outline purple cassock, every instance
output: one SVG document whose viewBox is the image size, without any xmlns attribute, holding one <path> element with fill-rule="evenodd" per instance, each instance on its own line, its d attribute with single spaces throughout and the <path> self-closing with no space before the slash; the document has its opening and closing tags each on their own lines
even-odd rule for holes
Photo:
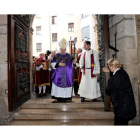
<svg viewBox="0 0 140 140">
<path fill-rule="evenodd" d="M 56 70 L 52 70 L 52 76 L 51 78 L 53 83 L 57 86 L 61 88 L 63 88 L 72 87 L 73 81 L 72 82 L 73 77 L 72 79 L 73 75 L 73 68 L 72 66 L 73 62 L 73 58 L 70 54 L 66 53 L 66 54 L 57 53 L 53 58 L 53 60 L 51 60 L 51 63 L 60 63 L 61 61 L 67 65 L 64 67 L 59 66 Z"/>
</svg>

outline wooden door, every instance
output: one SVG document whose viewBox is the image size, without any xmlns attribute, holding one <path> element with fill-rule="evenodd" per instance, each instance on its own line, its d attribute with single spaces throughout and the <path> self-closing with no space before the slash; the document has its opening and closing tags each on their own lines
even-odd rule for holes
<svg viewBox="0 0 140 140">
<path fill-rule="evenodd" d="M 108 82 L 109 76 L 109 74 L 108 73 L 104 73 L 102 70 L 103 67 L 107 67 L 107 62 L 109 58 L 109 29 L 108 16 L 106 15 L 97 15 L 98 29 L 97 28 L 98 38 L 99 53 L 100 69 L 100 77 L 99 79 L 100 83 L 100 87 L 104 103 L 104 110 L 106 111 L 110 111 L 111 109 L 111 100 L 110 96 L 108 96 L 105 92 L 105 88 Z"/>
<path fill-rule="evenodd" d="M 8 95 L 9 107 L 9 111 L 13 111 L 16 109 L 29 99 L 30 99 L 30 76 L 29 49 L 28 45 L 29 25 L 29 15 L 8 15 Z"/>
</svg>

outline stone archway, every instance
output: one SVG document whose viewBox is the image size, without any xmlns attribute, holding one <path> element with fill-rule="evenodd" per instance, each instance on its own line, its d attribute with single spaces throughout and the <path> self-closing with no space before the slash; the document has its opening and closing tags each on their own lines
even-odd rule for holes
<svg viewBox="0 0 140 140">
<path fill-rule="evenodd" d="M 92 27 L 93 29 L 95 34 L 94 35 L 94 42 L 95 46 L 94 50 L 95 49 L 98 51 L 100 59 L 104 59 L 103 63 L 102 61 L 101 64 L 101 70 L 102 68 L 102 67 L 106 66 L 106 61 L 108 60 L 109 50 L 108 52 L 109 43 L 108 22 L 108 16 L 106 15 L 102 15 L 96 16 L 98 15 L 92 15 L 94 22 L 94 27 Z M 30 83 L 31 98 L 36 98 L 36 94 L 33 91 L 33 85 L 32 68 L 32 58 L 33 50 L 32 49 L 33 45 L 32 43 L 33 39 L 32 41 L 33 30 L 32 26 L 35 15 L 30 15 L 30 21 L 29 36 L 29 40 L 30 56 L 30 81 L 31 85 Z M 105 86 L 109 77 L 109 75 L 107 74 L 102 73 L 102 74 L 101 78 L 102 77 L 100 81 L 101 81 L 102 89 L 102 95 L 104 99 L 105 107 L 104 109 L 106 110 L 110 110 L 111 108 L 111 103 L 110 98 L 106 95 L 104 89 L 105 91 Z M 103 40 L 104 38 L 103 44 L 99 43 L 100 38 L 101 39 L 99 34 L 101 33 L 102 37 Z M 101 17 L 104 19 L 100 22 L 98 21 L 100 21 L 100 17 Z M 101 22 L 104 23 L 106 23 L 101 25 Z M 102 48 L 105 51 L 101 51 Z M 105 33 L 106 35 L 107 38 L 105 38 Z M 101 30 L 104 30 L 102 33 Z M 100 29 L 98 28 L 101 27 Z"/>
<path fill-rule="evenodd" d="M 35 98 L 36 96 L 36 95 L 33 91 L 33 57 L 32 59 L 33 53 L 33 31 L 34 31 L 32 27 L 33 23 L 33 22 L 35 15 L 30 15 L 30 19 L 29 32 L 29 49 L 30 53 L 29 51 L 30 55 L 30 59 L 29 57 L 30 61 L 30 84 L 31 98 Z"/>
<path fill-rule="evenodd" d="M 96 52 L 97 50 L 99 54 L 98 45 L 98 32 L 97 34 L 98 28 L 98 22 L 96 16 L 97 15 L 92 15 L 94 22 L 94 27 L 93 27 L 95 35 L 95 40 Z"/>
<path fill-rule="evenodd" d="M 138 115 L 136 121 L 137 122 L 140 122 L 140 118 L 139 116 L 140 112 L 140 106 L 139 108 L 140 98 L 140 85 L 139 81 L 137 84 L 136 79 L 136 75 L 139 80 L 140 78 L 140 72 L 139 74 L 140 68 L 140 57 L 139 59 L 140 53 L 139 40 L 138 35 L 139 37 L 139 31 L 137 28 L 136 30 L 137 40 L 133 41 L 135 38 L 136 40 L 136 38 L 132 33 L 134 32 L 128 32 L 127 29 L 134 26 L 133 21 L 135 15 L 111 15 L 113 16 L 109 16 L 109 23 L 110 39 L 111 42 L 114 43 L 114 33 L 117 29 L 118 35 L 117 45 L 120 50 L 118 54 L 118 59 L 120 59 L 122 63 L 124 63 L 127 67 L 125 68 L 129 75 L 132 75 L 133 88 L 136 92 L 135 93 L 135 97 L 137 105 Z M 7 36 L 8 36 L 7 29 L 8 20 L 7 19 L 7 15 L 0 15 L 0 29 L 1 27 L 0 34 L 0 72 L 1 70 L 0 77 L 0 87 L 0 124 L 8 124 L 10 118 L 12 118 L 14 111 L 13 113 L 9 113 L 8 108 L 8 97 L 5 93 L 5 90 L 8 89 L 8 68 L 7 59 L 8 61 L 7 52 L 7 41 L 8 43 Z M 31 98 L 35 98 L 35 94 L 31 91 L 33 91 L 32 84 L 33 86 L 32 73 L 32 36 L 33 32 L 32 25 L 35 15 L 30 15 L 29 37 L 29 41 L 30 61 L 30 83 Z M 128 56 L 129 52 L 128 48 L 129 49 L 137 49 L 137 62 L 136 67 L 129 59 L 123 58 L 127 56 Z M 95 22 L 95 25 L 94 30 L 97 36 L 98 23 L 97 20 L 93 14 L 93 18 Z M 130 70 L 133 69 L 129 67 L 131 64 L 136 68 L 138 67 L 138 77 L 136 74 L 137 70 L 137 68 L 135 73 Z M 122 54 L 124 48 L 128 50 L 125 51 L 126 56 Z M 138 43 L 137 44 L 137 48 L 133 45 L 131 44 L 134 42 Z M 98 46 L 98 35 L 95 41 Z M 133 36 L 135 37 L 131 39 L 131 35 L 133 37 Z M 132 55 L 130 52 L 130 54 L 134 57 L 135 54 Z M 128 24 L 129 21 L 132 24 Z M 139 119 L 139 121 L 137 121 L 138 117 Z M 137 27 L 136 23 L 135 27 Z M 123 33 L 124 35 L 122 38 Z M 137 20 L 137 18 L 134 19 Z M 114 22 L 114 23 L 111 22 L 115 21 Z M 127 36 L 125 36 L 126 33 Z"/>
</svg>

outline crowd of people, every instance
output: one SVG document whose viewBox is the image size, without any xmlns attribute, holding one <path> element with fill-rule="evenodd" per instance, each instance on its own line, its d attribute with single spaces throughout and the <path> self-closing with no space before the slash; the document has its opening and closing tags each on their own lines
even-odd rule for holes
<svg viewBox="0 0 140 140">
<path fill-rule="evenodd" d="M 81 99 L 81 103 L 85 102 L 87 99 L 91 99 L 95 103 L 99 97 L 101 97 L 100 85 L 99 84 L 98 76 L 100 73 L 100 68 L 98 54 L 96 51 L 91 48 L 91 41 L 85 41 L 83 46 L 84 52 L 82 48 L 73 48 L 71 54 L 67 53 L 66 50 L 68 43 L 64 38 L 59 42 L 60 51 L 57 53 L 54 51 L 49 51 L 45 54 L 41 53 L 39 58 L 37 57 L 33 57 L 33 61 L 34 85 L 38 86 L 38 97 L 47 96 L 46 86 L 49 86 L 51 90 L 51 97 L 59 102 L 66 102 L 72 99 L 72 96 L 79 95 Z M 129 76 L 123 68 L 123 64 L 120 64 L 118 60 L 113 58 L 113 59 L 108 60 L 108 68 L 103 68 L 102 71 L 106 73 L 110 71 L 110 78 L 107 86 L 105 90 L 107 95 L 112 97 L 111 99 L 114 110 L 115 117 L 114 118 L 114 125 L 128 125 L 129 120 L 135 118 L 136 114 L 136 109 L 133 91 Z"/>
<path fill-rule="evenodd" d="M 54 71 L 54 70 L 51 63 L 52 63 L 53 59 L 57 52 L 55 50 L 49 51 L 51 50 L 47 50 L 46 53 L 40 53 L 39 57 L 37 56 L 33 56 L 33 76 L 34 90 L 36 93 L 37 97 L 40 97 L 47 96 L 47 93 L 50 92 L 51 92 L 52 88 L 52 78 L 51 78 Z M 81 80 L 82 73 L 80 69 L 79 61 L 82 53 L 82 48 L 79 48 L 74 50 L 74 48 L 72 48 L 72 50 L 71 55 L 74 60 L 74 52 L 75 54 L 75 59 L 76 63 L 75 64 L 75 68 L 73 74 L 74 72 L 74 82 L 72 83 L 74 86 L 74 95 L 77 94 L 78 94 L 79 85 Z M 62 51 L 64 50 L 60 48 L 60 54 Z M 65 49 L 64 54 L 66 54 L 66 50 Z M 54 98 L 53 95 L 52 98 Z M 59 99 L 58 99 L 59 101 L 61 100 Z M 61 63 L 60 64 L 61 66 Z"/>
</svg>

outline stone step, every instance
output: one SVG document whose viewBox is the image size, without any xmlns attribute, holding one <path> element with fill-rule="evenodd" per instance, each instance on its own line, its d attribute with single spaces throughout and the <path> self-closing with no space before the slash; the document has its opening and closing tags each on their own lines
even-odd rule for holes
<svg viewBox="0 0 140 140">
<path fill-rule="evenodd" d="M 64 104 L 64 103 L 62 103 L 64 102 L 59 103 L 55 100 L 54 99 L 50 99 L 46 98 L 47 99 L 41 99 L 43 98 L 40 99 L 36 98 L 38 99 L 33 99 L 29 100 L 25 103 L 23 104 L 52 104 L 52 103 L 56 104 L 54 103 L 59 104 Z M 101 104 L 99 103 L 103 104 L 103 101 L 99 99 L 98 98 L 97 102 L 92 102 L 92 100 L 90 99 L 85 99 L 85 102 L 82 104 L 99 104 L 97 103 Z M 80 103 L 81 105 L 81 99 L 79 98 L 73 98 L 72 101 L 67 101 L 67 103 L 65 103 L 66 104 L 76 104 L 74 103 L 79 104 Z"/>
<path fill-rule="evenodd" d="M 28 102 L 28 101 L 24 103 L 24 105 L 37 104 L 35 105 L 42 104 L 48 104 L 59 105 L 63 104 L 61 105 L 66 104 L 68 105 L 81 104 L 94 105 L 99 104 L 105 104 L 102 102 L 87 102 L 81 103 L 81 101 L 77 101 L 73 102 L 75 101 L 69 102 L 65 102 L 67 103 L 61 102 L 59 102 L 55 101 L 51 102 L 43 100 L 38 100 L 40 101 L 36 101 Z"/>
<path fill-rule="evenodd" d="M 71 114 L 69 115 L 74 114 L 111 114 L 114 112 L 109 111 L 111 112 L 106 112 L 102 109 L 104 108 L 91 108 L 93 109 L 89 108 L 85 109 L 77 108 L 72 109 L 74 108 L 65 108 L 49 109 L 42 109 L 38 108 L 40 109 L 21 109 L 16 113 L 21 115 L 24 114 L 35 115 L 39 115 L 54 114 L 58 114 L 56 115 L 61 114 L 59 115 L 64 114 Z"/>
<path fill-rule="evenodd" d="M 28 109 L 39 108 L 40 109 L 47 108 L 45 109 L 50 108 L 54 108 L 52 109 L 57 108 L 81 108 L 85 109 L 90 108 L 104 108 L 104 105 L 102 104 L 23 104 L 21 107 L 21 109 Z"/>
<path fill-rule="evenodd" d="M 105 114 L 100 114 L 102 113 L 98 114 L 65 114 L 67 113 L 63 114 L 65 113 L 51 114 L 41 115 L 35 114 L 37 115 L 33 114 L 35 115 L 30 114 L 32 115 L 28 114 L 21 114 L 15 113 L 14 120 L 80 120 L 82 119 L 87 120 L 91 119 L 89 120 L 103 119 L 107 119 L 109 120 L 114 118 L 114 114 L 113 113 Z"/>
<path fill-rule="evenodd" d="M 57 126 L 60 125 L 58 126 L 63 125 L 61 126 L 65 125 L 63 126 L 70 125 L 112 125 L 114 124 L 114 120 L 112 119 L 108 120 L 106 119 L 102 120 L 104 119 L 100 120 L 102 119 L 96 120 L 87 120 L 83 119 L 79 120 L 74 120 L 70 119 L 72 120 L 14 120 L 9 124 L 12 125 L 43 125 L 47 126 L 48 124 L 48 126 L 53 125 Z"/>
<path fill-rule="evenodd" d="M 18 110 L 17 114 L 16 112 L 13 121 L 9 124 L 12 125 L 113 125 L 114 115 L 112 111 L 104 111 L 104 104 L 100 98 L 97 102 L 92 102 L 92 100 L 88 100 L 88 99 L 83 103 L 81 103 L 80 98 L 73 98 L 73 100 L 66 103 L 60 102 L 62 103 L 57 103 L 57 101 L 49 98 L 42 98 L 40 99 L 33 99 L 28 101 L 22 105 L 20 110 Z"/>
</svg>

